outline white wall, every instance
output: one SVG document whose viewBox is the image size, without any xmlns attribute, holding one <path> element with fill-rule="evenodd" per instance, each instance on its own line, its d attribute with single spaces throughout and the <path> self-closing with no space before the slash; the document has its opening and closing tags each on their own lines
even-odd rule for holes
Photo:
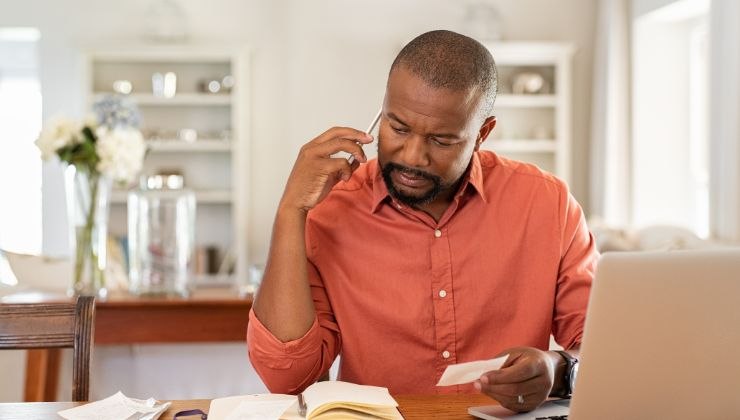
<svg viewBox="0 0 740 420">
<path fill-rule="evenodd" d="M 364 128 L 382 100 L 388 68 L 396 53 L 404 43 L 423 31 L 440 28 L 463 31 L 464 2 L 452 0 L 366 0 L 262 1 L 214 0 L 210 1 L 184 0 L 182 4 L 188 12 L 192 38 L 202 42 L 246 43 L 253 47 L 252 100 L 252 173 L 249 246 L 251 262 L 265 261 L 274 210 L 298 149 L 302 144 L 332 125 L 347 125 Z M 41 66 L 44 112 L 46 116 L 63 111 L 68 114 L 82 111 L 82 102 L 77 48 L 83 45 L 138 41 L 148 4 L 145 0 L 110 2 L 86 0 L 0 0 L 0 26 L 32 26 L 41 29 Z M 552 40 L 573 42 L 578 47 L 574 63 L 574 121 L 573 192 L 582 203 L 588 203 L 587 169 L 592 53 L 596 2 L 592 0 L 497 0 L 490 2 L 498 8 L 504 24 L 503 35 L 509 40 Z M 45 186 L 47 233 L 64 224 L 55 210 L 62 202 L 59 184 Z M 135 384 L 130 360 L 119 364 L 97 384 L 107 390 L 115 391 L 116 383 Z M 64 232 L 56 232 L 58 239 L 45 245 L 46 252 L 57 253 L 66 249 Z M 223 363 L 243 363 L 246 354 L 240 349 L 233 349 L 232 358 Z M 235 392 L 244 392 L 247 386 L 237 381 L 231 389 Z M 7 385 L 0 385 L 0 400 L 7 399 Z M 155 366 L 150 375 L 158 375 Z"/>
</svg>

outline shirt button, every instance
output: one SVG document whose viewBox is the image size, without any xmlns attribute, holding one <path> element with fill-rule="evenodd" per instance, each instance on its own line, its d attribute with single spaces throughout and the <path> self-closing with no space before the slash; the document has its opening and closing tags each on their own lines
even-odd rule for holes
<svg viewBox="0 0 740 420">
<path fill-rule="evenodd" d="M 442 356 L 444 359 L 448 359 L 450 356 L 450 352 L 445 350 L 445 351 L 442 352 Z"/>
<path fill-rule="evenodd" d="M 434 231 L 434 235 L 436 238 L 440 238 L 442 235 L 442 234 L 441 230 L 437 229 Z"/>
<path fill-rule="evenodd" d="M 439 292 L 439 296 L 442 298 L 446 297 L 447 293 L 445 290 L 440 290 Z"/>
</svg>

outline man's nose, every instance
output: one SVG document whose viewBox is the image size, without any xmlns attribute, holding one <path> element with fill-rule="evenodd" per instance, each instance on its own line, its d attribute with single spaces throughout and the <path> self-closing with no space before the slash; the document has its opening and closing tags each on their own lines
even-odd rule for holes
<svg viewBox="0 0 740 420">
<path fill-rule="evenodd" d="M 423 137 L 417 136 L 410 136 L 404 143 L 402 158 L 405 166 L 412 167 L 425 167 L 429 165 L 428 150 L 428 146 L 426 141 Z"/>
</svg>

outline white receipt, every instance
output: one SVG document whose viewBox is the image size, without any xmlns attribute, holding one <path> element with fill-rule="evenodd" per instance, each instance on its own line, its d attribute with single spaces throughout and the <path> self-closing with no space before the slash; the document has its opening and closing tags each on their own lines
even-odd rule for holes
<svg viewBox="0 0 740 420">
<path fill-rule="evenodd" d="M 278 420 L 289 407 L 295 403 L 293 398 L 288 400 L 262 400 L 264 401 L 247 400 L 240 402 L 236 409 L 229 414 L 225 420 Z"/>
<path fill-rule="evenodd" d="M 96 420 L 119 419 L 156 420 L 172 404 L 169 402 L 159 404 L 155 399 L 141 400 L 129 398 L 119 391 L 115 394 L 107 398 L 87 404 L 58 412 L 61 417 L 68 420 Z"/>
<path fill-rule="evenodd" d="M 483 373 L 499 369 L 505 362 L 508 356 L 506 355 L 498 358 L 457 364 L 448 365 L 436 386 L 444 386 L 464 384 L 472 382 L 480 378 Z"/>
</svg>

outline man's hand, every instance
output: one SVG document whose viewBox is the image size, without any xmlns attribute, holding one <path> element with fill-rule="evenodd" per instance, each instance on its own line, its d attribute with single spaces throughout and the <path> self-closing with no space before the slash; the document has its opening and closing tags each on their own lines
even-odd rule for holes
<svg viewBox="0 0 740 420">
<path fill-rule="evenodd" d="M 341 180 L 347 181 L 360 162 L 366 162 L 367 159 L 359 143 L 364 144 L 372 142 L 372 136 L 364 132 L 351 128 L 335 127 L 328 130 L 303 146 L 291 172 L 281 203 L 281 207 L 300 210 L 306 212 L 311 209 L 324 199 L 334 185 Z M 341 150 L 353 155 L 355 160 L 351 166 L 345 157 L 330 157 Z"/>
<path fill-rule="evenodd" d="M 510 355 L 500 369 L 485 373 L 474 384 L 477 389 L 493 398 L 506 408 L 518 412 L 530 411 L 536 408 L 546 400 L 552 390 L 559 356 L 555 352 L 555 357 L 550 353 L 531 347 L 516 347 L 503 352 L 496 357 Z"/>
</svg>

